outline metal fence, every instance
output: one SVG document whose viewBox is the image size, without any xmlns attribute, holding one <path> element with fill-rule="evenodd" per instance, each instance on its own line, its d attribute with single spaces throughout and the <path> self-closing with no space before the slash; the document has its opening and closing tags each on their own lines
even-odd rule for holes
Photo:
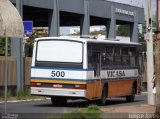
<svg viewBox="0 0 160 119">
<path fill-rule="evenodd" d="M 31 66 L 32 58 L 30 57 L 25 57 L 24 63 L 25 61 L 24 66 L 25 64 L 24 71 L 24 79 L 25 81 L 24 80 L 25 85 L 29 86 L 30 84 L 30 78 L 31 70 Z"/>
<path fill-rule="evenodd" d="M 12 57 L 8 57 L 8 86 L 16 86 L 17 82 L 16 81 L 16 58 L 11 56 Z M 31 66 L 31 62 L 32 58 L 30 57 L 25 57 L 24 60 L 24 84 L 25 86 L 29 86 L 30 84 L 30 80 Z M 4 60 L 5 62 L 5 57 L 1 56 L 0 57 L 0 87 L 3 87 L 4 85 L 4 64 L 5 66 L 4 62 L 5 64 Z M 142 82 L 145 83 L 147 82 L 146 77 L 146 62 L 144 62 L 144 69 L 143 78 Z"/>
<path fill-rule="evenodd" d="M 8 84 L 9 86 L 13 86 L 16 85 L 16 61 L 15 57 L 8 57 Z M 5 57 L 0 57 L 0 86 L 4 86 L 4 75 L 5 61 Z"/>
<path fill-rule="evenodd" d="M 16 70 L 16 65 L 17 61 L 16 63 L 16 58 L 11 56 L 9 57 L 8 58 L 8 86 L 15 86 L 17 85 L 16 74 L 17 73 Z M 30 76 L 31 58 L 29 57 L 25 57 L 24 60 L 24 85 L 30 85 Z M 4 86 L 4 75 L 5 61 L 5 57 L 1 56 L 0 57 L 0 87 L 3 86 Z"/>
</svg>

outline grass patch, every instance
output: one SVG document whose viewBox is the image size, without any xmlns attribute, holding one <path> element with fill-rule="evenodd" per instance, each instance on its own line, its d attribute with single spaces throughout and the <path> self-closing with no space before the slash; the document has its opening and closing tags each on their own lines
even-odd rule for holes
<svg viewBox="0 0 160 119">
<path fill-rule="evenodd" d="M 4 101 L 5 97 L 5 92 L 6 91 L 2 90 L 0 92 L 0 101 Z M 7 94 L 7 98 L 9 98 L 13 97 L 13 95 L 11 89 L 8 89 Z"/>
<path fill-rule="evenodd" d="M 6 91 L 2 90 L 0 92 L 0 99 L 4 99 L 5 97 L 5 92 Z M 12 97 L 13 96 L 11 90 L 12 89 L 8 89 L 7 93 L 7 97 Z"/>
<path fill-rule="evenodd" d="M 3 99 L 5 97 L 5 93 L 3 89 L 1 90 L 0 91 L 0 99 Z"/>
<path fill-rule="evenodd" d="M 30 88 L 26 88 L 25 86 L 24 90 L 21 89 L 17 91 L 17 93 L 16 98 L 19 100 L 34 99 L 41 98 L 45 98 L 41 96 L 34 96 L 30 94 Z"/>
<path fill-rule="evenodd" d="M 15 99 L 20 100 L 33 99 L 42 98 L 46 98 L 42 96 L 34 96 L 30 94 L 30 88 L 26 87 L 25 86 L 24 91 L 21 89 L 16 92 L 16 96 L 15 94 L 12 94 L 12 90 L 10 89 L 8 89 L 7 98 L 7 100 L 17 100 Z M 0 90 L 0 101 L 4 101 L 5 95 L 5 94 L 4 90 Z"/>
<path fill-rule="evenodd" d="M 98 119 L 102 118 L 100 117 L 102 113 L 102 111 L 98 106 L 94 105 L 91 105 L 86 108 L 77 109 L 69 113 L 65 113 L 55 117 L 50 117 L 47 119 Z"/>
</svg>

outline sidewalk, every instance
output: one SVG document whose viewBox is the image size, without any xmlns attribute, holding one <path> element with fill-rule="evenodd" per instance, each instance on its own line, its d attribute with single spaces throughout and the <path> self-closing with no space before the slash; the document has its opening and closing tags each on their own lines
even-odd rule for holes
<svg viewBox="0 0 160 119">
<path fill-rule="evenodd" d="M 156 111 L 156 107 L 155 106 L 151 106 L 146 104 L 142 104 L 138 105 L 134 105 L 126 106 L 114 107 L 106 108 L 108 107 L 103 108 L 103 112 L 104 111 L 107 113 L 154 113 Z"/>
<path fill-rule="evenodd" d="M 154 114 L 156 110 L 156 107 L 155 106 L 151 106 L 146 104 L 142 104 L 138 105 L 133 105 L 127 106 L 111 107 L 108 108 L 106 107 L 102 109 L 105 112 L 101 115 L 102 119 L 148 119 L 150 116 L 151 118 L 154 117 L 158 118 L 160 117 Z"/>
</svg>

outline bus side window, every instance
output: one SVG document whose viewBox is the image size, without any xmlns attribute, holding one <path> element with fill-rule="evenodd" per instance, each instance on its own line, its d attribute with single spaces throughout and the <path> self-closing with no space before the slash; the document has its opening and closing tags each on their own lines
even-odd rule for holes
<svg viewBox="0 0 160 119">
<path fill-rule="evenodd" d="M 127 47 L 122 47 L 122 54 L 121 52 L 122 56 L 122 65 L 125 66 L 125 67 L 130 65 L 129 51 L 129 48 Z"/>
<path fill-rule="evenodd" d="M 131 47 L 129 52 L 130 58 L 130 66 L 135 67 L 136 65 L 136 47 Z"/>
<path fill-rule="evenodd" d="M 107 66 L 113 66 L 114 62 L 114 47 L 113 46 L 109 46 L 106 48 L 107 62 Z"/>
<path fill-rule="evenodd" d="M 101 66 L 102 68 L 106 68 L 107 66 L 107 59 L 106 52 L 102 52 L 101 59 Z"/>
<path fill-rule="evenodd" d="M 113 53 L 114 51 L 114 47 L 112 46 L 108 46 L 103 48 L 105 49 L 102 53 L 102 59 L 101 57 L 102 63 L 102 68 L 104 68 L 104 69 L 110 66 L 113 66 L 114 62 L 114 57 Z"/>
<path fill-rule="evenodd" d="M 117 66 L 121 66 L 121 48 L 119 47 L 115 47 L 114 58 L 114 65 Z"/>
<path fill-rule="evenodd" d="M 112 46 L 110 47 L 108 47 L 107 50 L 107 55 L 109 62 L 108 63 L 108 67 L 109 65 L 112 66 L 114 65 L 114 47 Z"/>
</svg>

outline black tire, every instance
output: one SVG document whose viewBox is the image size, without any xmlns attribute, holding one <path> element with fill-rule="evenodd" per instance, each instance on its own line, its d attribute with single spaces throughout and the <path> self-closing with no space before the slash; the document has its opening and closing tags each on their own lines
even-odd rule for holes
<svg viewBox="0 0 160 119">
<path fill-rule="evenodd" d="M 97 104 L 96 100 L 87 100 L 88 104 L 88 106 L 91 105 L 96 105 Z"/>
<path fill-rule="evenodd" d="M 51 97 L 51 101 L 53 105 L 60 106 L 66 105 L 67 101 L 67 98 L 63 97 Z"/>
<path fill-rule="evenodd" d="M 98 100 L 98 104 L 102 106 L 106 104 L 106 100 L 107 94 L 106 95 L 107 91 L 106 93 L 106 87 L 104 85 L 102 93 L 101 98 L 102 99 Z"/>
<path fill-rule="evenodd" d="M 126 96 L 126 101 L 129 102 L 134 102 L 135 98 L 135 92 L 136 94 L 135 89 L 133 86 L 132 91 L 132 95 L 128 96 Z"/>
</svg>

